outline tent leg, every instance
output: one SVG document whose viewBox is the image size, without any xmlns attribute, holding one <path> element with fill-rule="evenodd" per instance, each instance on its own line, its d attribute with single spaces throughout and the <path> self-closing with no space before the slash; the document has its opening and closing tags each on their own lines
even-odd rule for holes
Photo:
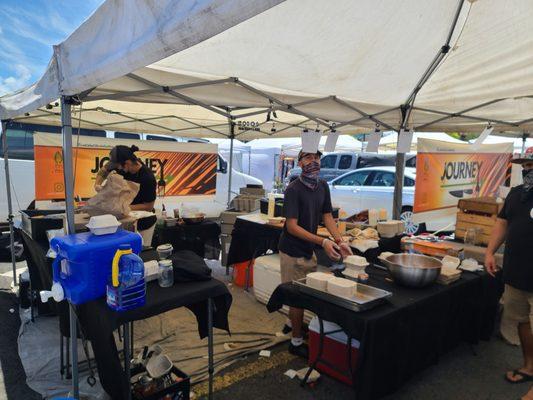
<svg viewBox="0 0 533 400">
<path fill-rule="evenodd" d="M 529 135 L 528 133 L 524 133 L 522 136 L 522 143 L 521 156 L 524 156 L 526 149 L 526 142 Z"/>
<path fill-rule="evenodd" d="M 396 174 L 394 191 L 393 206 L 393 218 L 397 221 L 400 217 L 402 206 L 403 189 L 405 165 L 405 153 L 397 153 L 396 160 L 395 168 Z"/>
<path fill-rule="evenodd" d="M 73 174 L 72 149 L 71 107 L 72 103 L 70 98 L 62 96 L 61 101 L 62 144 L 63 148 L 63 159 L 64 179 L 65 199 L 67 223 L 67 234 L 75 234 L 74 209 L 74 190 L 73 185 L 74 181 Z M 70 324 L 71 351 L 72 369 L 72 394 L 75 399 L 79 399 L 79 378 L 78 371 L 77 326 L 76 313 L 73 304 L 69 304 Z"/>
<path fill-rule="evenodd" d="M 5 171 L 6 191 L 7 200 L 8 204 L 8 219 L 10 235 L 10 249 L 12 266 L 13 278 L 13 285 L 17 287 L 16 266 L 16 259 L 14 245 L 14 235 L 13 212 L 12 205 L 11 188 L 9 168 L 8 141 L 7 143 L 7 121 L 3 120 L 2 119 L 1 124 L 3 152 Z"/>
<path fill-rule="evenodd" d="M 72 149 L 72 137 L 71 114 L 71 100 L 62 95 L 61 100 L 62 139 L 63 155 L 64 183 L 67 224 L 67 232 L 71 234 L 75 233 L 74 210 L 74 190 L 73 186 L 74 180 L 73 174 Z"/>
<path fill-rule="evenodd" d="M 228 185 L 228 189 L 227 206 L 229 207 L 231 201 L 232 187 L 233 156 L 234 144 L 234 140 L 235 136 L 234 134 L 235 124 L 234 122 L 230 120 L 230 154 L 229 158 Z"/>
</svg>

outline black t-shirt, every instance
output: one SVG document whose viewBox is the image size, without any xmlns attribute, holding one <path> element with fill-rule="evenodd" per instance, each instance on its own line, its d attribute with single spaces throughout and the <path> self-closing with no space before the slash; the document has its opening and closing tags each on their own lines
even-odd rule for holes
<svg viewBox="0 0 533 400">
<path fill-rule="evenodd" d="M 498 217 L 507 220 L 508 226 L 504 256 L 503 275 L 505 283 L 517 289 L 533 292 L 533 263 L 532 259 L 533 233 L 533 193 L 529 193 L 524 202 L 523 197 L 523 186 L 521 185 L 512 189 L 508 195 Z"/>
<path fill-rule="evenodd" d="M 121 172 L 121 175 L 127 180 L 140 184 L 139 192 L 134 199 L 131 204 L 133 205 L 138 204 L 148 203 L 152 202 L 156 200 L 156 195 L 157 185 L 156 180 L 154 174 L 146 165 L 142 164 L 142 166 L 137 173 L 134 174 Z"/>
<path fill-rule="evenodd" d="M 322 214 L 332 212 L 332 206 L 328 184 L 324 181 L 320 179 L 318 188 L 313 191 L 303 184 L 300 179 L 296 179 L 286 188 L 284 199 L 284 216 L 287 218 L 296 218 L 299 226 L 311 233 L 316 234 L 317 230 Z M 279 250 L 292 257 L 300 257 L 311 258 L 316 244 L 298 238 L 290 234 L 285 226 L 281 235 L 279 245 Z"/>
</svg>

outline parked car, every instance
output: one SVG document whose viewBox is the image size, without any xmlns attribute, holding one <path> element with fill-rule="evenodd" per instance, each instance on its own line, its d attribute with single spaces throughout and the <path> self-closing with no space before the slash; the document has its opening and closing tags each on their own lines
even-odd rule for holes
<svg viewBox="0 0 533 400">
<path fill-rule="evenodd" d="M 352 215 L 364 210 L 372 208 L 379 209 L 383 208 L 387 210 L 389 216 L 392 216 L 393 198 L 395 179 L 395 167 L 389 166 L 383 166 L 381 167 L 362 168 L 347 173 L 331 181 L 330 186 L 331 196 L 333 205 L 339 207 L 350 215 Z M 400 219 L 406 222 L 406 233 L 415 233 L 425 228 L 420 224 L 413 222 L 412 218 L 413 214 L 414 194 L 416 174 L 416 168 L 406 168 L 404 176 L 403 204 Z"/>
<path fill-rule="evenodd" d="M 361 168 L 380 166 L 395 166 L 396 154 L 359 153 L 351 152 L 337 152 L 323 155 L 321 159 L 321 166 L 320 177 L 328 182 L 344 174 L 349 170 L 353 170 Z M 296 167 L 290 171 L 285 179 L 285 186 L 287 185 L 299 176 L 302 168 Z M 416 167 L 416 154 L 406 154 L 406 167 Z"/>
</svg>

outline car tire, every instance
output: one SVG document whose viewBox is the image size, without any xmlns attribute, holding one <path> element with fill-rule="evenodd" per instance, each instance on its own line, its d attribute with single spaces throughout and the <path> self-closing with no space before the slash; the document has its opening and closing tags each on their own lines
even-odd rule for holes
<svg viewBox="0 0 533 400">
<path fill-rule="evenodd" d="M 415 235 L 426 231 L 426 227 L 425 223 L 416 224 L 412 221 L 413 213 L 413 208 L 409 206 L 404 206 L 401 211 L 400 220 L 404 221 L 406 229 L 405 228 L 405 233 Z"/>
</svg>

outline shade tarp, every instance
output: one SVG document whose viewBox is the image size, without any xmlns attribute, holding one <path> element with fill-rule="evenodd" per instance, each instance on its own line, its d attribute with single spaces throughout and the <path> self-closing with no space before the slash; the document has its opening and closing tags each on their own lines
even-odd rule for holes
<svg viewBox="0 0 533 400">
<path fill-rule="evenodd" d="M 420 139 L 429 139 L 438 140 L 444 142 L 453 143 L 464 144 L 465 142 L 458 139 L 454 138 L 443 132 L 413 132 L 413 138 L 411 144 L 411 150 L 416 151 L 419 138 Z M 396 149 L 398 141 L 398 135 L 395 131 L 386 136 L 381 139 L 379 145 L 380 149 L 386 150 L 387 149 Z"/>
<path fill-rule="evenodd" d="M 522 134 L 533 127 L 533 11 L 530 0 L 489 0 L 469 1 L 447 0 L 407 0 L 400 2 L 389 0 L 333 0 L 327 3 L 298 0 L 238 1 L 218 0 L 190 1 L 164 0 L 127 1 L 108 0 L 66 40 L 56 47 L 48 68 L 41 80 L 27 89 L 0 99 L 0 118 L 26 118 L 26 122 L 53 121 L 45 106 L 62 95 L 77 95 L 83 102 L 83 109 L 93 109 L 82 114 L 81 126 L 97 125 L 100 129 L 142 131 L 149 131 L 186 136 L 218 136 L 229 133 L 227 126 L 212 130 L 204 127 L 227 121 L 227 117 L 261 124 L 261 129 L 244 129 L 235 133 L 239 139 L 248 140 L 256 137 L 297 135 L 305 123 L 326 130 L 334 124 L 340 133 L 355 133 L 379 127 L 398 130 L 403 120 L 401 105 L 410 104 L 408 127 L 415 130 L 480 132 L 489 121 L 496 130 Z M 201 127 L 188 125 L 177 118 L 192 119 L 195 109 L 206 106 L 213 115 L 202 119 Z M 297 117 L 280 116 L 268 118 L 268 111 L 284 111 Z M 434 67 L 425 80 L 425 74 L 433 63 Z"/>
</svg>

